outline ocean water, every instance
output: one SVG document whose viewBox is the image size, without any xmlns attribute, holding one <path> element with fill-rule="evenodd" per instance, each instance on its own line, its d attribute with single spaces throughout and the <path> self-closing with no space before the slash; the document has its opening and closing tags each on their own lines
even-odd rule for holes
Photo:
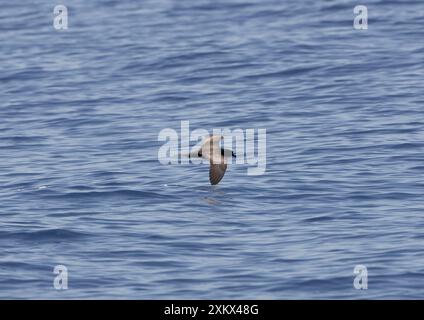
<svg viewBox="0 0 424 320">
<path fill-rule="evenodd" d="M 355 1 L 200 0 L 92 1 L 38 1 L 2 2 L 0 26 L 0 298 L 35 299 L 173 299 L 386 299 L 424 299 L 424 1 L 364 1 L 368 8 L 368 30 L 353 29 Z M 231 165 L 219 186 L 209 186 L 207 165 L 163 165 L 158 162 L 159 132 L 165 128 L 179 129 L 181 120 L 189 120 L 191 128 L 267 129 L 267 169 L 264 175 L 247 176 L 247 165 Z M 68 6 L 68 30 L 57 31 L 53 26 L 53 7 L 59 3 Z M 68 272 L 68 290 L 54 289 L 54 266 L 65 265 Z M 354 289 L 355 265 L 365 265 L 368 272 L 368 290 Z"/>
</svg>

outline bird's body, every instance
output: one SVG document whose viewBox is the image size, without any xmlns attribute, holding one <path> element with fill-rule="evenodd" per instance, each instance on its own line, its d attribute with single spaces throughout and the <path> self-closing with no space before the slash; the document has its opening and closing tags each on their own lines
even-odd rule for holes
<svg viewBox="0 0 424 320">
<path fill-rule="evenodd" d="M 203 158 L 209 160 L 210 164 L 209 175 L 210 184 L 214 185 L 218 184 L 222 179 L 225 173 L 227 168 L 227 164 L 226 157 L 237 157 L 231 150 L 221 148 L 219 144 L 223 137 L 223 136 L 218 135 L 207 137 L 203 142 L 202 146 L 198 149 L 189 153 L 188 156 L 190 158 Z"/>
</svg>

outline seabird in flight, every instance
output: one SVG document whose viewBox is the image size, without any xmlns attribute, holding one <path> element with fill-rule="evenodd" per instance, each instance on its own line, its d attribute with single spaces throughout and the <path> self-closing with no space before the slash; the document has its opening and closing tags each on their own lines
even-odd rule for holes
<svg viewBox="0 0 424 320">
<path fill-rule="evenodd" d="M 219 135 L 214 135 L 204 139 L 201 148 L 191 152 L 188 155 L 189 158 L 201 158 L 209 160 L 210 164 L 209 175 L 210 184 L 214 185 L 218 184 L 222 180 L 227 168 L 227 164 L 226 157 L 237 157 L 232 150 L 225 149 L 220 147 L 220 141 L 223 140 L 223 136 Z"/>
</svg>

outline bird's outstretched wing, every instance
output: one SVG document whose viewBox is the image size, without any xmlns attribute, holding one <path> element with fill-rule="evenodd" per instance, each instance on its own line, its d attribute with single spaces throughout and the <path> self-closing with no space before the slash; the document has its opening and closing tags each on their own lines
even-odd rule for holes
<svg viewBox="0 0 424 320">
<path fill-rule="evenodd" d="M 212 163 L 212 161 L 211 160 L 209 174 L 209 179 L 211 184 L 214 185 L 218 184 L 222 179 L 224 175 L 227 168 L 227 164 L 226 163 L 216 164 Z"/>
<path fill-rule="evenodd" d="M 205 145 L 205 146 L 210 143 L 215 144 L 219 144 L 223 137 L 222 135 L 213 135 L 206 137 L 203 141 L 203 145 Z"/>
<path fill-rule="evenodd" d="M 210 161 L 209 178 L 211 184 L 214 185 L 218 184 L 222 179 L 226 171 L 227 167 L 225 157 L 221 153 L 221 149 L 219 144 L 223 137 L 219 135 L 215 135 L 207 138 L 203 141 L 202 149 L 201 147 L 202 156 Z"/>
</svg>

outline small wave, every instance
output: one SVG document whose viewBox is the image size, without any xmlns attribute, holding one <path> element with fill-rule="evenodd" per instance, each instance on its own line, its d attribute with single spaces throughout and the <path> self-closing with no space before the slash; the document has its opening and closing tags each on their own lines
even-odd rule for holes
<svg viewBox="0 0 424 320">
<path fill-rule="evenodd" d="M 319 69 L 319 67 L 315 66 L 313 67 L 297 67 L 291 68 L 284 70 L 278 71 L 268 72 L 257 74 L 244 76 L 243 78 L 246 79 L 252 79 L 273 78 L 279 78 L 298 75 Z"/>
<path fill-rule="evenodd" d="M 58 241 L 79 239 L 88 235 L 85 233 L 63 229 L 45 229 L 43 230 L 32 231 L 24 232 L 0 232 L 0 239 L 11 240 L 15 239 L 27 241 Z"/>
<path fill-rule="evenodd" d="M 79 192 L 57 193 L 49 193 L 44 195 L 45 198 L 54 199 L 82 199 L 86 200 L 93 199 L 93 200 L 104 199 L 116 198 L 123 199 L 139 199 L 146 198 L 150 199 L 153 198 L 158 199 L 162 199 L 169 198 L 169 196 L 159 194 L 155 192 L 149 191 L 123 190 L 118 190 L 116 191 L 97 191 Z"/>
</svg>

